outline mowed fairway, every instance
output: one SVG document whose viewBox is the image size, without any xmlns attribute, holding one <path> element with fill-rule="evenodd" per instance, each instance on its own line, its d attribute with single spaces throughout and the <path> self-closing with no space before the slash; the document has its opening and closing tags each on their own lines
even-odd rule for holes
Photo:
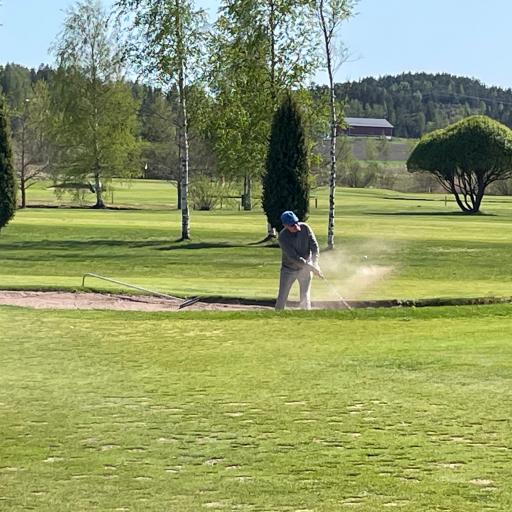
<svg viewBox="0 0 512 512">
<path fill-rule="evenodd" d="M 201 510 L 282 511 L 397 510 L 416 511 L 507 511 L 512 509 L 512 436 L 511 432 L 512 388 L 512 306 L 485 306 L 474 308 L 405 309 L 346 312 L 213 314 L 203 313 L 162 314 L 37 311 L 0 307 L 0 436 L 0 509 L 11 511 L 196 511 Z"/>
<path fill-rule="evenodd" d="M 453 308 L 265 313 L 154 313 L 28 310 L 0 306 L 0 509 L 11 511 L 195 511 L 199 510 L 294 511 L 382 510 L 455 511 L 511 510 L 512 506 L 511 418 L 512 402 L 512 305 Z M 0 236 L 0 288 L 80 288 L 82 273 L 94 272 L 173 294 L 273 297 L 276 292 L 280 253 L 278 248 L 252 245 L 265 235 L 262 211 L 192 212 L 192 241 L 179 243 L 180 214 L 164 204 L 163 183 L 135 183 L 117 196 L 117 204 L 138 209 L 99 211 L 71 209 L 30 209 L 20 212 Z M 512 201 L 493 197 L 483 206 L 487 215 L 464 217 L 443 196 L 409 195 L 377 190 L 339 190 L 336 251 L 322 255 L 324 270 L 348 298 L 391 298 L 511 295 Z M 326 191 L 317 191 L 318 209 L 312 209 L 310 222 L 325 245 Z M 314 297 L 333 298 L 324 284 L 315 280 Z M 87 285 L 120 291 L 98 281 Z"/>
<path fill-rule="evenodd" d="M 0 235 L 0 288 L 80 288 L 82 273 L 92 272 L 173 294 L 273 298 L 276 293 L 280 254 L 279 249 L 254 244 L 265 236 L 265 220 L 261 211 L 217 210 L 213 212 L 192 212 L 192 241 L 183 243 L 176 241 L 180 233 L 180 215 L 171 208 L 176 193 L 167 183 L 149 182 L 134 182 L 131 186 L 119 184 L 115 193 L 116 205 L 140 208 L 136 210 L 104 211 L 65 209 L 30 209 L 18 212 L 15 219 Z M 484 215 L 470 217 L 459 214 L 453 202 L 444 203 L 444 196 L 409 194 L 378 190 L 345 190 L 338 191 L 336 233 L 337 252 L 323 255 L 322 264 L 326 275 L 338 285 L 343 295 L 349 298 L 407 298 L 512 295 L 512 239 L 512 201 L 507 198 L 487 198 L 483 206 Z M 317 233 L 321 245 L 326 246 L 327 197 L 324 189 L 315 192 L 319 208 L 312 208 L 309 221 Z M 333 300 L 332 292 L 322 283 L 315 280 L 314 297 Z M 47 190 L 35 190 L 35 197 L 50 202 L 53 198 Z M 103 289 L 113 289 L 108 284 L 90 280 L 88 285 Z M 166 196 L 170 204 L 164 210 Z"/>
</svg>

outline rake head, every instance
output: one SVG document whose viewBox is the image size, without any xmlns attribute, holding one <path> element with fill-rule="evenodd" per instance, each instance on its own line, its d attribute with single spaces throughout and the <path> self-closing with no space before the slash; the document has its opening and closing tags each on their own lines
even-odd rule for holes
<svg viewBox="0 0 512 512">
<path fill-rule="evenodd" d="M 182 309 L 190 306 L 200 301 L 201 298 L 199 297 L 194 297 L 185 301 L 179 305 L 178 309 Z"/>
</svg>

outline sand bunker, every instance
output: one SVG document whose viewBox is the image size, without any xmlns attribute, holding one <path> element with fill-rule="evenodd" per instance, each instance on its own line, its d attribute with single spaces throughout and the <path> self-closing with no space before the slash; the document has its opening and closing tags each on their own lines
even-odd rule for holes
<svg viewBox="0 0 512 512">
<path fill-rule="evenodd" d="M 58 309 L 101 310 L 144 311 L 180 311 L 179 307 L 183 301 L 146 296 L 133 296 L 117 294 L 82 293 L 58 292 L 8 291 L 0 291 L 0 304 L 18 306 L 39 309 Z M 208 303 L 200 301 L 181 311 L 203 310 L 220 311 L 238 311 L 270 309 L 269 306 L 249 305 L 216 302 Z"/>
<path fill-rule="evenodd" d="M 109 310 L 132 311 L 164 311 L 168 312 L 189 311 L 256 311 L 273 310 L 274 300 L 257 300 L 214 297 L 205 298 L 183 309 L 178 308 L 185 300 L 174 300 L 148 296 L 134 296 L 117 294 L 55 292 L 13 291 L 0 291 L 0 305 L 8 305 L 39 309 Z M 450 298 L 441 297 L 439 298 L 406 299 L 364 300 L 348 300 L 348 305 L 351 309 L 366 308 L 414 307 L 457 306 L 469 305 L 508 304 L 512 303 L 512 297 L 472 297 Z M 337 300 L 317 300 L 312 303 L 313 309 L 332 309 L 347 310 L 347 303 Z M 290 301 L 287 305 L 287 309 L 297 309 L 300 305 L 295 301 Z"/>
</svg>

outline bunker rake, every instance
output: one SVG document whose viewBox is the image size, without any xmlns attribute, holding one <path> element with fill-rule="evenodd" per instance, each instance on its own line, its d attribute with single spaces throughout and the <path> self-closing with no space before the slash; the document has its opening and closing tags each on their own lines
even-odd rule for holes
<svg viewBox="0 0 512 512">
<path fill-rule="evenodd" d="M 170 300 L 181 302 L 178 307 L 178 309 L 183 309 L 192 305 L 200 301 L 201 298 L 197 296 L 186 300 L 177 297 L 147 289 L 139 286 L 134 285 L 107 277 L 103 276 L 93 273 L 85 273 L 82 277 L 82 288 L 85 288 L 85 283 L 86 277 L 90 277 L 110 282 L 126 287 L 134 289 L 148 293 L 155 296 L 164 298 Z"/>
</svg>

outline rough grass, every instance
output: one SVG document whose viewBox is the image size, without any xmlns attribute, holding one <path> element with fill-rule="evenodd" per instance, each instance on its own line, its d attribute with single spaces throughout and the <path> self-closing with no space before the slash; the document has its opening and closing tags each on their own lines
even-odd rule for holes
<svg viewBox="0 0 512 512">
<path fill-rule="evenodd" d="M 192 212 L 192 242 L 175 242 L 180 233 L 180 215 L 173 209 L 159 209 L 164 195 L 174 198 L 174 193 L 166 183 L 134 182 L 127 191 L 126 205 L 142 206 L 140 210 L 104 211 L 65 209 L 30 209 L 18 212 L 14 221 L 0 234 L 0 288 L 79 288 L 83 272 L 93 272 L 173 294 L 188 295 L 218 295 L 271 298 L 276 295 L 280 249 L 252 244 L 265 236 L 265 220 L 261 211 L 245 212 L 222 210 L 211 212 Z M 344 296 L 356 299 L 379 299 L 437 297 L 511 295 L 512 243 L 509 234 L 512 227 L 512 201 L 507 198 L 488 198 L 483 207 L 485 214 L 473 217 L 461 215 L 452 201 L 445 204 L 443 195 L 403 194 L 380 190 L 345 190 L 339 190 L 337 198 L 336 237 L 337 252 L 324 255 L 322 259 L 326 275 L 335 282 Z M 312 208 L 310 220 L 323 246 L 326 240 L 327 196 L 323 188 L 315 191 L 319 209 Z M 333 294 L 323 283 L 315 281 L 314 296 L 320 299 L 334 299 Z M 376 279 L 375 267 L 390 270 L 382 280 Z M 105 289 L 113 289 L 108 285 L 89 280 L 89 285 Z"/>
<path fill-rule="evenodd" d="M 356 510 L 461 511 L 510 510 L 512 506 L 511 479 L 512 348 L 510 340 L 512 306 L 475 307 L 299 314 L 135 314 L 100 312 L 55 312 L 0 308 L 0 436 L 0 509 L 8 511 L 155 511 L 168 510 L 323 511 Z"/>
</svg>

